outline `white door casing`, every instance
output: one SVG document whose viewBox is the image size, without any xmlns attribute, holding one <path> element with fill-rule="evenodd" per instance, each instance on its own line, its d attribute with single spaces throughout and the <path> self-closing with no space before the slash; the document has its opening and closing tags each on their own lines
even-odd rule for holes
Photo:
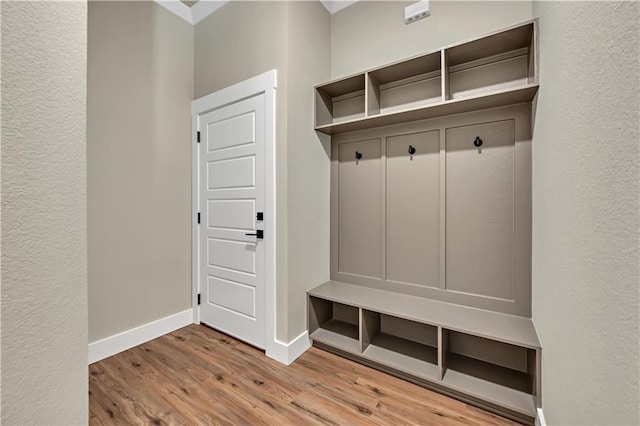
<svg viewBox="0 0 640 426">
<path fill-rule="evenodd" d="M 192 108 L 194 131 L 193 173 L 194 211 L 200 213 L 200 224 L 194 221 L 193 261 L 194 323 L 202 322 L 258 347 L 266 349 L 267 355 L 277 350 L 275 334 L 275 104 L 276 70 L 263 74 L 193 101 Z M 264 239 L 252 235 L 258 230 L 264 231 Z M 198 292 L 202 295 L 199 309 L 196 301 Z M 257 220 L 257 212 L 263 212 L 263 220 Z"/>
</svg>

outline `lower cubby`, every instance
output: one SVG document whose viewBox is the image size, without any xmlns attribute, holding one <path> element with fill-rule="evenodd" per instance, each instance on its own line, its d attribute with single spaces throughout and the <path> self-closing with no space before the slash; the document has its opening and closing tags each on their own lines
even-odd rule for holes
<svg viewBox="0 0 640 426">
<path fill-rule="evenodd" d="M 317 340 L 329 345 L 333 345 L 343 350 L 352 351 L 360 351 L 359 338 L 359 308 L 319 298 L 309 297 L 309 332 L 312 339 Z"/>
<path fill-rule="evenodd" d="M 535 410 L 534 402 L 532 396 L 535 392 L 535 370 L 536 350 L 526 348 L 454 331 L 443 329 L 441 338 L 442 352 L 441 369 L 442 383 L 454 389 L 504 407 L 521 414 L 528 415 Z"/>
<path fill-rule="evenodd" d="M 374 312 L 362 309 L 362 338 L 361 343 L 364 356 L 379 363 L 403 372 L 423 378 L 436 379 L 438 375 L 437 327 Z"/>
</svg>

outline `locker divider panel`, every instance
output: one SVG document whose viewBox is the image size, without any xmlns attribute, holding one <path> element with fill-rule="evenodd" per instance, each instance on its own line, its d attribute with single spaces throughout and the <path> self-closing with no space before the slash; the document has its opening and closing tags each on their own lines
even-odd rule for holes
<svg viewBox="0 0 640 426">
<path fill-rule="evenodd" d="M 338 220 L 339 236 L 338 257 L 338 268 L 341 273 L 381 279 L 382 275 L 380 260 L 382 255 L 381 208 L 382 204 L 380 176 L 382 172 L 381 167 L 381 139 L 370 139 L 340 145 L 339 149 Z"/>
<path fill-rule="evenodd" d="M 431 131 L 387 137 L 386 144 L 386 280 L 435 287 L 440 286 L 440 130 Z M 415 150 L 414 154 L 408 153 L 411 148 Z"/>
<path fill-rule="evenodd" d="M 513 301 L 514 271 L 514 137 L 515 120 L 504 120 L 456 127 L 446 129 L 446 240 L 447 290 L 463 292 Z"/>
</svg>

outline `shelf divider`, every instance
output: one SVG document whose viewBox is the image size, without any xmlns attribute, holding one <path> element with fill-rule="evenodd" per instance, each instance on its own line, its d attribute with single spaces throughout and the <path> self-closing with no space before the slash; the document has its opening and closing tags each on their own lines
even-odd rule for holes
<svg viewBox="0 0 640 426">
<path fill-rule="evenodd" d="M 380 113 L 380 85 L 373 75 L 367 71 L 366 76 L 366 102 L 367 108 L 366 115 L 367 117 L 376 115 Z"/>
<path fill-rule="evenodd" d="M 361 316 L 360 319 L 360 344 L 361 352 L 364 352 L 370 344 L 373 339 L 380 331 L 380 314 L 375 312 L 364 309 L 360 309 Z"/>
<path fill-rule="evenodd" d="M 441 71 L 442 103 L 450 99 L 450 88 L 449 69 L 449 65 L 448 56 L 446 50 L 442 48 L 441 53 L 441 64 L 442 66 Z"/>
<path fill-rule="evenodd" d="M 446 369 L 447 354 L 449 350 L 449 331 L 445 329 L 441 326 L 438 326 L 438 356 L 439 378 L 441 380 L 443 380 Z"/>
</svg>

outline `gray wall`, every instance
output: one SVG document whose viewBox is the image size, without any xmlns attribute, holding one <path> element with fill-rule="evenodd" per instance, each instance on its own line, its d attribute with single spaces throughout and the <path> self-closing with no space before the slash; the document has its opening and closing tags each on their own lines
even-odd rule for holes
<svg viewBox="0 0 640 426">
<path fill-rule="evenodd" d="M 274 68 L 278 70 L 276 141 L 277 276 L 276 313 L 277 339 L 287 342 L 306 329 L 305 291 L 328 280 L 328 229 L 329 163 L 326 137 L 321 143 L 313 130 L 312 86 L 329 78 L 329 14 L 319 2 L 231 2 L 195 26 L 195 73 L 194 98 L 198 98 Z"/>
<path fill-rule="evenodd" d="M 227 4 L 195 26 L 195 54 L 194 99 L 204 96 L 272 69 L 278 69 L 278 95 L 281 91 L 281 86 L 286 84 L 286 2 L 254 1 L 241 1 Z"/>
<path fill-rule="evenodd" d="M 409 25 L 404 25 L 404 8 L 416 1 L 361 1 L 333 15 L 331 19 L 331 61 L 333 78 L 355 73 L 374 67 L 419 54 L 436 50 L 444 46 L 480 36 L 531 19 L 532 15 L 532 3 L 528 1 L 490 2 L 482 1 L 430 1 L 431 16 Z"/>
<path fill-rule="evenodd" d="M 191 137 L 190 105 L 193 88 L 193 27 L 153 2 L 93 2 L 89 2 L 88 117 L 88 226 L 89 258 L 89 342 L 95 341 L 190 308 L 191 304 Z"/>
<path fill-rule="evenodd" d="M 2 268 L 1 274 L 2 310 L 1 320 L 2 372 L 2 424 L 87 424 L 87 271 L 86 174 L 86 88 L 87 2 L 2 2 L 2 108 L 1 200 Z"/>
<path fill-rule="evenodd" d="M 534 5 L 534 14 L 540 17 L 541 84 L 535 121 L 533 153 L 533 317 L 543 348 L 543 408 L 548 424 L 639 424 L 639 286 L 639 115 L 639 41 L 640 3 L 588 2 L 539 2 Z"/>
<path fill-rule="evenodd" d="M 288 340 L 294 339 L 306 329 L 306 291 L 311 289 L 329 280 L 329 231 L 330 153 L 330 137 L 314 132 L 314 86 L 330 79 L 330 15 L 319 1 L 297 1 L 287 3 L 287 43 L 288 89 L 287 97 L 288 125 L 287 133 L 288 147 L 287 158 L 288 182 Z"/>
</svg>

